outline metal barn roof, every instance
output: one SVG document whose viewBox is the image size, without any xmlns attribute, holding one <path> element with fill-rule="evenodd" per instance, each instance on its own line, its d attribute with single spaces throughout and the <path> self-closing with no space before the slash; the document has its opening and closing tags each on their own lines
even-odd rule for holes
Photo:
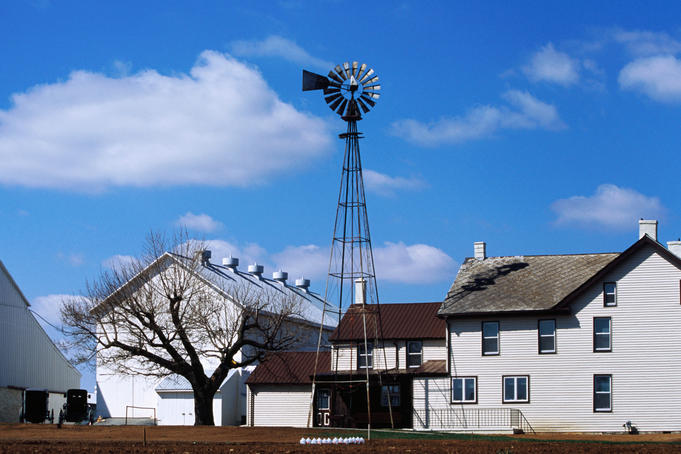
<svg viewBox="0 0 681 454">
<path fill-rule="evenodd" d="M 375 338 L 384 339 L 444 339 L 446 335 L 446 325 L 444 321 L 436 316 L 442 303 L 406 303 L 352 305 L 343 317 L 338 327 L 330 337 L 331 341 L 364 340 L 364 329 L 362 311 L 366 311 L 367 337 L 370 340 Z M 376 323 L 380 315 L 380 331 Z"/>
<path fill-rule="evenodd" d="M 279 352 L 267 354 L 262 363 L 257 366 L 246 382 L 248 385 L 257 384 L 311 384 L 314 370 L 316 352 Z M 330 371 L 329 367 L 331 362 L 330 352 L 319 352 L 319 356 L 317 369 L 317 373 L 325 373 Z"/>
</svg>

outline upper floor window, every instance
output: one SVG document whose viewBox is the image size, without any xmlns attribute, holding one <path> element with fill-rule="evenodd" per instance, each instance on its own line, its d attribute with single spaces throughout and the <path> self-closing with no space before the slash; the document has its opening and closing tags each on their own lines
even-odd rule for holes
<svg viewBox="0 0 681 454">
<path fill-rule="evenodd" d="M 482 355 L 499 355 L 499 322 L 482 322 Z"/>
<path fill-rule="evenodd" d="M 477 403 L 477 377 L 452 377 L 452 403 Z"/>
<path fill-rule="evenodd" d="M 399 385 L 383 385 L 381 389 L 381 405 L 384 407 L 389 407 L 388 398 L 390 398 L 390 407 L 400 407 L 400 389 Z"/>
<path fill-rule="evenodd" d="M 539 320 L 538 325 L 538 348 L 540 354 L 551 353 L 556 353 L 556 321 L 552 319 L 548 320 Z"/>
<path fill-rule="evenodd" d="M 373 366 L 373 344 L 369 342 L 366 346 L 366 351 L 364 343 L 360 343 L 357 348 L 358 354 L 358 369 L 364 369 L 369 368 L 370 370 Z"/>
<path fill-rule="evenodd" d="M 613 306 L 617 306 L 617 299 L 616 282 L 607 282 L 603 284 L 604 304 L 605 307 Z"/>
<path fill-rule="evenodd" d="M 594 375 L 594 387 L 593 402 L 594 412 L 612 412 L 612 375 Z"/>
<path fill-rule="evenodd" d="M 511 402 L 515 403 L 520 402 L 529 402 L 529 376 L 508 376 L 503 378 L 503 403 Z"/>
<path fill-rule="evenodd" d="M 611 317 L 595 317 L 594 320 L 593 332 L 594 338 L 594 352 L 611 351 L 612 346 L 611 325 Z"/>
<path fill-rule="evenodd" d="M 423 346 L 421 341 L 408 341 L 407 344 L 407 366 L 410 368 L 419 367 L 422 362 L 422 348 Z"/>
</svg>

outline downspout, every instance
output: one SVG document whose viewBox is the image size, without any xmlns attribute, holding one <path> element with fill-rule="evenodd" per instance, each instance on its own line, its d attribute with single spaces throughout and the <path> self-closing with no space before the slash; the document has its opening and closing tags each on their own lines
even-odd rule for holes
<svg viewBox="0 0 681 454">
<path fill-rule="evenodd" d="M 397 342 L 393 342 L 393 344 L 395 347 L 396 360 L 395 365 L 395 369 L 398 370 L 399 370 L 399 347 Z"/>
</svg>

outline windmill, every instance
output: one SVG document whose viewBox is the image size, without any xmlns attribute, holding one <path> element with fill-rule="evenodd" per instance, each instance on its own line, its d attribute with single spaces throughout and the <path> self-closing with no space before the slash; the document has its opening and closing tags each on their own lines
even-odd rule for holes
<svg viewBox="0 0 681 454">
<path fill-rule="evenodd" d="M 338 373 L 338 358 L 339 346 L 332 355 L 332 377 L 325 379 L 324 383 L 337 389 L 344 386 L 348 388 L 365 385 L 366 393 L 367 428 L 370 436 L 371 422 L 370 373 L 369 357 L 373 362 L 373 345 L 379 346 L 378 339 L 382 339 L 379 304 L 373 255 L 367 214 L 359 144 L 362 133 L 357 132 L 357 122 L 375 106 L 380 94 L 379 78 L 371 68 L 355 61 L 336 66 L 325 76 L 303 70 L 302 91 L 321 90 L 329 107 L 347 123 L 347 131 L 338 135 L 345 143 L 342 171 L 325 295 L 325 299 L 333 308 L 328 311 L 338 315 L 339 326 L 344 312 L 352 306 L 352 311 L 346 315 L 357 318 L 357 323 L 349 324 L 362 331 L 357 343 L 358 367 L 364 354 L 364 377 L 345 377 L 341 380 L 334 380 Z M 313 413 L 319 356 L 322 334 L 320 329 L 312 386 L 312 398 L 308 420 L 308 427 Z M 393 426 L 392 407 L 388 398 L 391 426 Z M 381 349 L 384 363 L 386 369 L 385 349 Z M 376 377 L 381 385 L 381 372 Z M 352 407 L 352 396 L 348 406 Z M 376 344 L 369 341 L 375 338 Z"/>
</svg>

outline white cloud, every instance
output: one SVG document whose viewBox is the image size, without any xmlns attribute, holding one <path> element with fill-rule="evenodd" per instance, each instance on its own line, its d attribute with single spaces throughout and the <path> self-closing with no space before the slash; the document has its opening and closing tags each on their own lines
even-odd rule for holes
<svg viewBox="0 0 681 454">
<path fill-rule="evenodd" d="M 588 197 L 582 196 L 575 196 L 565 199 L 561 199 L 552 203 L 551 208 L 558 216 L 556 224 L 560 225 L 567 224 L 572 224 L 620 229 L 630 228 L 635 225 L 636 220 L 640 218 L 656 219 L 663 215 L 665 210 L 658 198 L 646 196 L 632 189 L 622 188 L 612 184 L 603 184 L 598 187 L 594 195 Z"/>
<path fill-rule="evenodd" d="M 628 63 L 620 72 L 618 80 L 621 88 L 632 90 L 639 91 L 658 101 L 667 102 L 677 102 L 681 101 L 681 61 L 673 56 L 669 55 L 667 56 L 659 56 L 640 58 Z"/>
<path fill-rule="evenodd" d="M 72 295 L 60 294 L 50 294 L 50 295 L 35 297 L 31 303 L 30 309 L 40 316 L 36 317 L 43 327 L 47 327 L 45 320 L 50 324 L 59 327 L 61 326 L 60 311 L 63 301 L 64 301 L 74 297 Z"/>
<path fill-rule="evenodd" d="M 74 71 L 66 81 L 36 86 L 24 93 L 12 95 L 12 108 L 0 112 L 0 184 L 34 187 L 63 188 L 90 192 L 118 186 L 138 187 L 184 185 L 240 186 L 264 183 L 277 174 L 298 169 L 302 162 L 310 162 L 324 153 L 331 143 L 327 124 L 320 119 L 300 112 L 280 100 L 256 69 L 218 52 L 204 51 L 189 74 L 162 75 L 152 69 L 117 78 L 86 71 Z"/>
<path fill-rule="evenodd" d="M 376 271 L 379 281 L 386 281 L 410 284 L 425 284 L 446 281 L 452 281 L 455 276 L 456 268 L 456 262 L 443 251 L 435 247 L 424 244 L 407 245 L 402 242 L 387 242 L 381 247 L 374 248 L 374 254 Z"/>
<path fill-rule="evenodd" d="M 270 263 L 267 251 L 260 246 L 254 243 L 250 243 L 240 246 L 235 243 L 217 239 L 204 241 L 206 248 L 211 250 L 212 254 L 211 261 L 218 264 L 222 264 L 222 258 L 233 256 L 240 259 L 240 267 L 245 270 L 248 265 L 255 263 L 262 264 L 268 267 Z"/>
<path fill-rule="evenodd" d="M 664 32 L 658 32 L 635 30 L 630 31 L 619 29 L 612 31 L 612 39 L 616 42 L 623 45 L 631 54 L 638 56 L 646 56 L 664 54 L 672 54 L 681 52 L 681 42 Z"/>
<path fill-rule="evenodd" d="M 386 196 L 394 195 L 397 190 L 414 190 L 423 188 L 427 184 L 421 178 L 415 177 L 408 178 L 402 177 L 394 177 L 368 169 L 363 169 L 363 178 L 366 189 L 375 193 Z"/>
<path fill-rule="evenodd" d="M 248 40 L 233 41 L 230 46 L 231 51 L 234 55 L 248 57 L 279 57 L 291 62 L 301 65 L 306 65 L 316 67 L 327 71 L 333 67 L 333 63 L 312 56 L 306 51 L 294 42 L 277 35 L 272 35 L 263 40 Z"/>
<path fill-rule="evenodd" d="M 577 83 L 579 79 L 580 64 L 578 60 L 572 58 L 567 54 L 556 50 L 551 42 L 549 43 L 533 55 L 529 63 L 522 68 L 523 73 L 533 82 L 543 81 L 560 84 L 565 86 Z"/>
<path fill-rule="evenodd" d="M 188 212 L 179 218 L 175 223 L 176 225 L 184 227 L 188 229 L 203 232 L 212 232 L 222 228 L 223 224 L 220 222 L 215 220 L 210 216 L 206 214 L 195 214 L 191 212 Z"/>
<path fill-rule="evenodd" d="M 138 259 L 132 256 L 128 255 L 114 255 L 102 261 L 102 266 L 109 269 L 117 269 L 126 268 L 131 265 L 136 264 Z"/>
<path fill-rule="evenodd" d="M 510 104 L 506 106 L 483 106 L 475 107 L 462 117 L 444 118 L 428 124 L 412 119 L 400 120 L 393 123 L 391 127 L 393 134 L 413 143 L 425 146 L 433 146 L 449 143 L 456 143 L 483 138 L 503 129 L 542 129 L 557 130 L 565 127 L 555 106 L 541 101 L 525 91 L 511 90 L 501 96 Z"/>
<path fill-rule="evenodd" d="M 330 247 L 323 248 L 313 244 L 300 246 L 289 246 L 280 252 L 273 254 L 272 259 L 275 264 L 277 269 L 281 269 L 289 272 L 289 276 L 294 279 L 303 276 L 307 278 L 324 279 L 328 272 L 330 253 Z M 325 284 L 322 283 L 314 286 L 318 288 Z"/>
<path fill-rule="evenodd" d="M 402 242 L 387 242 L 382 246 L 374 247 L 373 252 L 377 277 L 379 281 L 410 284 L 424 284 L 452 280 L 456 271 L 456 262 L 441 250 L 435 247 L 423 244 L 406 245 Z M 281 252 L 272 256 L 278 268 L 289 271 L 290 277 L 303 275 L 307 277 L 318 279 L 325 279 L 328 271 L 330 249 L 314 245 L 292 246 L 286 248 Z"/>
</svg>

